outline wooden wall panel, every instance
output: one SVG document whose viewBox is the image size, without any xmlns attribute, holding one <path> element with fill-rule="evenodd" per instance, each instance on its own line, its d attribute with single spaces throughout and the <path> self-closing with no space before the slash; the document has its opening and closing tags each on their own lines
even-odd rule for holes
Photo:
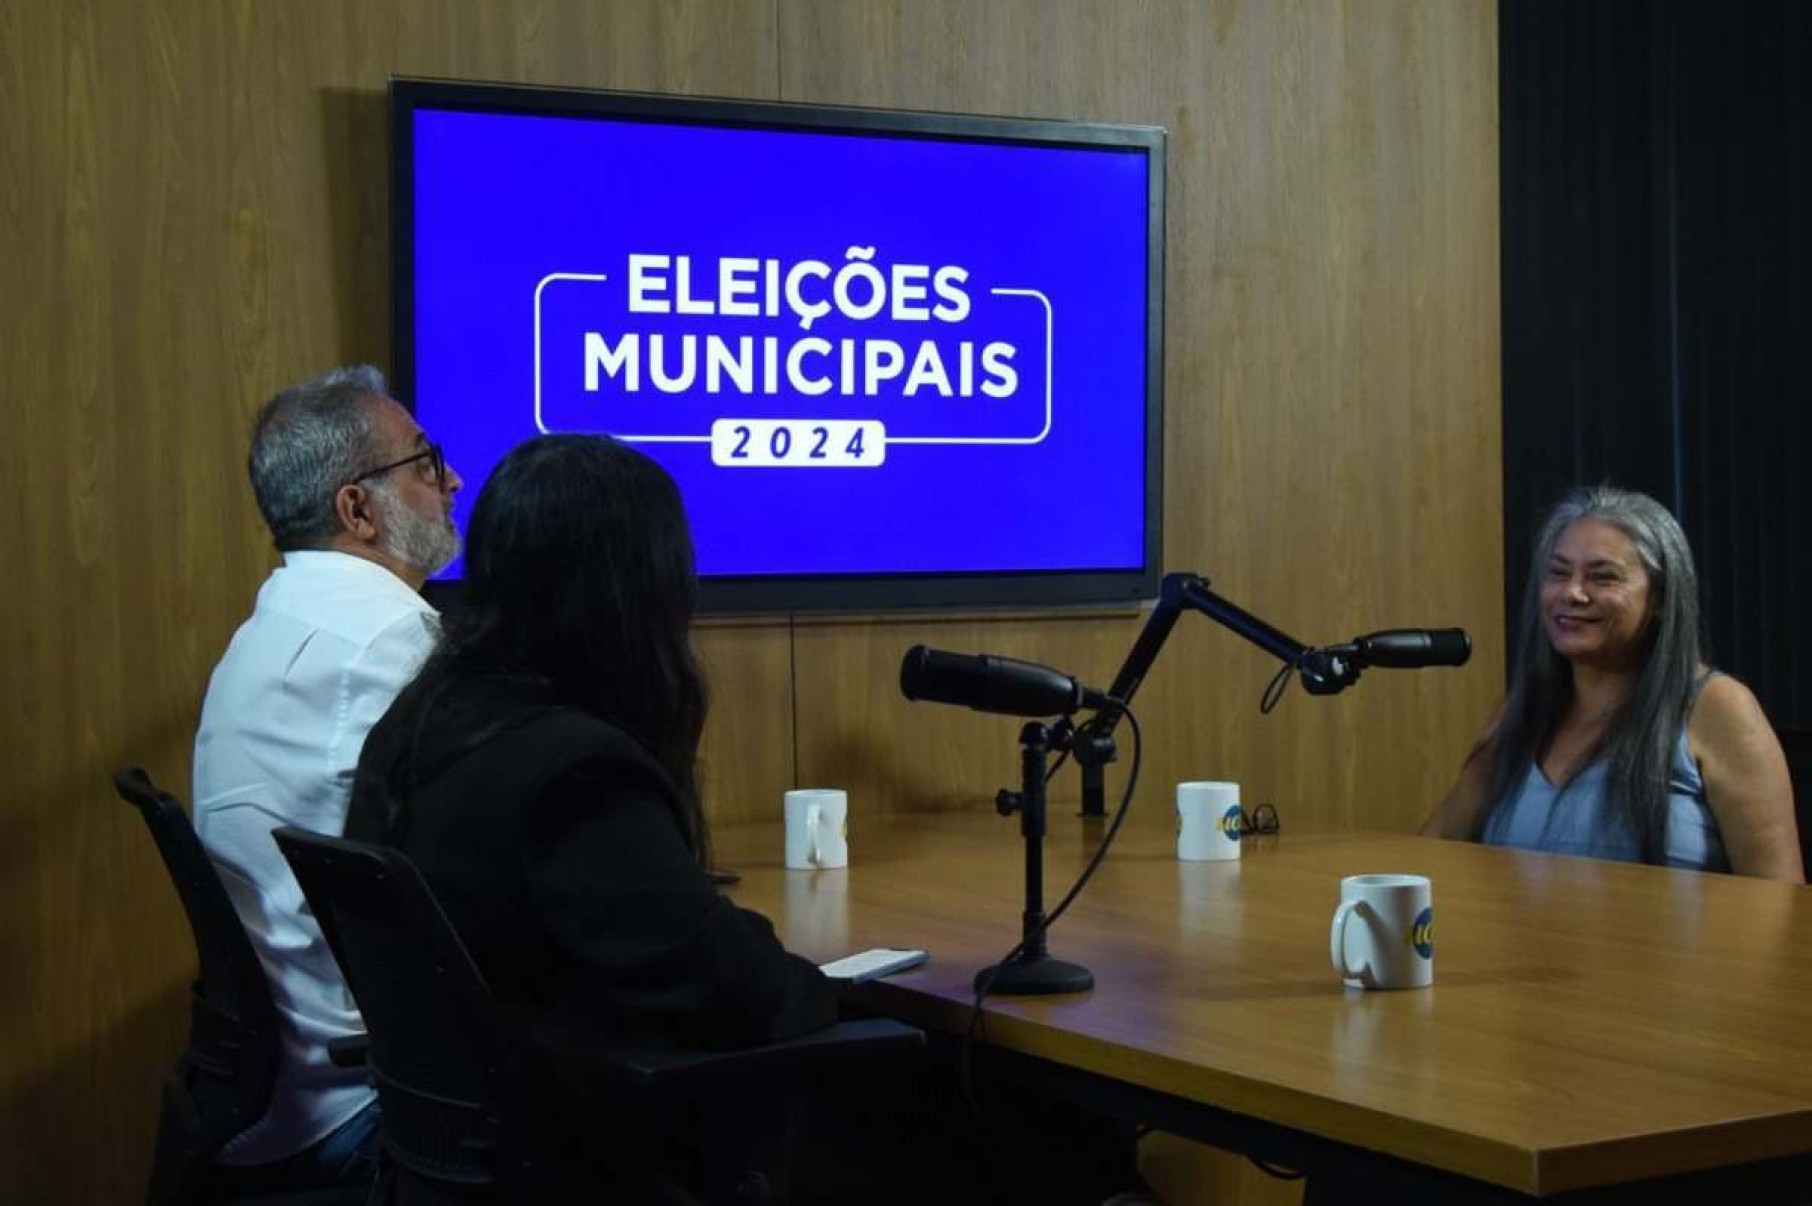
<svg viewBox="0 0 1812 1206">
<path fill-rule="evenodd" d="M 0 1018 L 0 1200 L 37 1203 L 134 1201 L 143 1191 L 158 1086 L 181 1042 L 193 955 L 185 923 L 144 829 L 107 787 L 107 770 L 134 761 L 186 796 L 193 726 L 208 672 L 273 561 L 243 471 L 250 414 L 276 387 L 339 362 L 387 360 L 389 321 L 386 79 L 392 72 L 770 97 L 777 77 L 774 5 L 733 0 L 428 3 L 70 0 L 0 4 L 0 262 L 8 276 L 0 349 L 7 437 L 0 441 L 0 468 L 12 517 L 0 539 L 10 581 L 0 596 L 0 719 L 10 783 L 0 802 Z M 748 708 L 727 732 L 738 746 L 784 751 L 786 763 L 763 764 L 761 800 L 779 794 L 792 759 L 789 710 Z M 759 633 L 739 642 L 704 641 L 725 696 L 750 692 L 774 654 L 772 640 Z M 706 748 L 714 765 L 748 764 L 727 754 L 717 725 Z"/>
<path fill-rule="evenodd" d="M 1501 685 L 1500 506 L 1494 9 L 1485 4 L 1258 5 L 1178 3 L 937 2 L 889 6 L 801 0 L 780 10 L 784 98 L 1165 125 L 1170 131 L 1165 455 L 1167 568 L 1203 573 L 1223 595 L 1311 644 L 1396 625 L 1465 625 L 1478 645 L 1466 671 L 1374 672 L 1341 698 L 1311 699 L 1294 690 L 1275 714 L 1261 718 L 1256 703 L 1276 663 L 1202 616 L 1184 616 L 1136 700 L 1147 743 L 1140 811 L 1164 814 L 1171 785 L 1186 777 L 1233 777 L 1295 827 L 1414 826 L 1446 786 Z M 798 663 L 800 773 L 857 788 L 857 808 L 974 806 L 1014 776 L 1015 723 L 898 699 L 897 658 L 914 641 L 1044 660 L 1102 686 L 1111 681 L 1139 626 L 1121 618 L 853 624 L 801 629 Z M 1076 799 L 1074 776 L 1053 783 L 1054 800 Z M 1053 498 L 1052 521 L 1087 499 Z"/>
<path fill-rule="evenodd" d="M 1495 13 L 1489 2 L 1314 4 L 741 0 L 66 1 L 0 4 L 0 262 L 9 269 L 0 368 L 7 428 L 0 464 L 12 521 L 0 533 L 0 732 L 12 777 L 0 807 L 0 1199 L 52 1203 L 133 1201 L 143 1184 L 158 1083 L 179 1043 L 192 956 L 180 911 L 141 827 L 106 787 L 107 770 L 135 761 L 184 794 L 193 724 L 208 671 L 273 560 L 243 479 L 247 420 L 273 388 L 334 363 L 388 357 L 386 76 L 397 73 L 1159 123 L 1172 129 L 1166 453 L 1169 565 L 1208 573 L 1227 596 L 1309 640 L 1390 624 L 1463 623 L 1482 639 L 1474 667 L 1461 674 L 1376 675 L 1333 702 L 1294 695 L 1266 721 L 1254 710 L 1269 664 L 1203 618 L 1186 618 L 1141 695 L 1153 801 L 1184 775 L 1234 775 L 1296 825 L 1410 825 L 1448 776 L 1499 683 Z M 791 782 L 850 785 L 857 809 L 977 807 L 1015 774 L 1013 723 L 898 700 L 897 657 L 913 641 L 1030 656 L 1099 680 L 1110 677 L 1140 623 L 1126 614 L 1031 620 L 945 619 L 709 627 L 698 640 L 718 702 L 704 751 L 717 821 L 772 815 Z"/>
<path fill-rule="evenodd" d="M 703 624 L 695 630 L 694 647 L 707 679 L 711 709 L 700 757 L 702 788 L 710 824 L 718 825 L 778 817 L 784 792 L 796 784 L 792 722 L 793 646 L 786 622 L 760 624 Z"/>
</svg>

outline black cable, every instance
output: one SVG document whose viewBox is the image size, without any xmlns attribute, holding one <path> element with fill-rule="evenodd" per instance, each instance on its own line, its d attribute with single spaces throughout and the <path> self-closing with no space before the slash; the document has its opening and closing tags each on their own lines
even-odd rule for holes
<svg viewBox="0 0 1812 1206">
<path fill-rule="evenodd" d="M 1253 1155 L 1246 1158 L 1256 1167 L 1271 1177 L 1285 1181 L 1302 1180 L 1306 1175 L 1306 1170 L 1293 1170 L 1272 1164 Z"/>
<path fill-rule="evenodd" d="M 1296 658 L 1284 663 L 1267 685 L 1261 698 L 1260 713 L 1267 716 L 1279 703 L 1293 676 L 1300 668 L 1304 661 L 1313 650 L 1306 649 Z"/>
<path fill-rule="evenodd" d="M 1260 708 L 1261 714 L 1267 715 L 1277 706 L 1289 684 L 1291 675 L 1300 670 L 1305 661 L 1316 650 L 1305 648 L 1297 658 L 1284 663 L 1267 685 L 1261 697 Z M 1045 780 L 1047 784 L 1052 781 L 1069 759 L 1072 752 L 1067 748 L 1062 751 L 1046 773 Z M 1121 714 L 1128 714 L 1122 706 Z"/>
</svg>

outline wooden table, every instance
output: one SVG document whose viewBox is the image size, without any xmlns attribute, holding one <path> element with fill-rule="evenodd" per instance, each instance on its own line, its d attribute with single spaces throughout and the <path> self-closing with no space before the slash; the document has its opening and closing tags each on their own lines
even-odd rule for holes
<svg viewBox="0 0 1812 1206">
<path fill-rule="evenodd" d="M 1084 995 L 988 999 L 986 1041 L 1128 1096 L 1121 1103 L 1161 1127 L 1250 1151 L 1292 1138 L 1306 1144 L 1311 1169 L 1332 1151 L 1461 1177 L 1460 1190 L 1545 1196 L 1746 1164 L 1770 1195 L 1802 1182 L 1812 1144 L 1812 890 L 1766 882 L 1495 849 L 1407 836 L 1361 834 L 1256 838 L 1235 863 L 1178 863 L 1168 824 L 1128 825 L 1091 886 L 1051 932 L 1051 953 L 1090 968 L 1097 986 Z M 1014 945 L 1023 901 L 1023 846 L 1016 822 L 982 811 L 872 822 L 851 831 L 852 867 L 838 871 L 784 871 L 778 825 L 729 827 L 716 834 L 718 861 L 744 874 L 735 899 L 770 915 L 789 946 L 819 961 L 872 946 L 925 946 L 933 955 L 927 967 L 861 989 L 863 1004 L 938 1032 L 961 1033 L 969 1019 L 972 974 Z M 1434 880 L 1436 986 L 1422 991 L 1345 990 L 1329 966 L 1327 930 L 1342 875 L 1413 871 Z M 1101 822 L 1055 816 L 1045 847 L 1047 908 L 1067 889 L 1099 834 Z M 1670 1190 L 1688 1197 L 1707 1191 L 1703 1176 Z"/>
</svg>

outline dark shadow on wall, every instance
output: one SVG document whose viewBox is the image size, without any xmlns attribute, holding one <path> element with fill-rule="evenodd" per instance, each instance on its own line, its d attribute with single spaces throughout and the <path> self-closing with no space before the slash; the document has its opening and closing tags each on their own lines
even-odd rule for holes
<svg viewBox="0 0 1812 1206">
<path fill-rule="evenodd" d="M 118 797 L 108 779 L 113 770 L 130 765 L 144 766 L 157 782 L 184 790 L 192 731 L 172 707 L 113 748 L 126 751 L 113 760 L 58 768 L 53 777 L 25 777 L 0 830 L 0 951 L 6 952 L 6 973 L 0 976 L 0 1017 L 21 1031 L 39 1035 L 61 1031 L 63 1026 L 34 1027 L 20 1021 L 35 1016 L 89 1016 L 105 1011 L 110 996 L 130 988 L 95 972 L 95 959 L 106 962 L 105 949 L 173 945 L 192 961 L 193 947 L 184 916 L 165 870 L 139 816 Z M 13 1084 L 21 1068 L 0 1069 L 0 1091 Z M 137 899 L 143 885 L 151 885 L 152 898 Z M 11 1140 L 0 1117 L 0 1145 Z M 0 1201 L 8 1200 L 5 1177 L 0 1177 Z"/>
<path fill-rule="evenodd" d="M 387 94 L 380 90 L 328 88 L 321 93 L 321 114 L 331 246 L 321 249 L 330 266 L 339 339 L 338 362 L 377 364 L 394 377 L 395 365 L 391 326 L 391 190 Z"/>
<path fill-rule="evenodd" d="M 0 1194 L 9 1202 L 39 1206 L 143 1202 L 149 1175 L 161 1087 L 186 1039 L 190 969 L 183 969 L 151 996 L 112 1019 L 85 1044 L 58 1054 L 32 1073 L 6 1081 L 0 1109 Z"/>
</svg>

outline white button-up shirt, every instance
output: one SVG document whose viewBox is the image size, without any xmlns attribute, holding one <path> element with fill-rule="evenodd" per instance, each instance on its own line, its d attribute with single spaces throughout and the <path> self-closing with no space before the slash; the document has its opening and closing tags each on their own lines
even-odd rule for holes
<svg viewBox="0 0 1812 1206">
<path fill-rule="evenodd" d="M 437 613 L 408 584 L 375 562 L 332 551 L 291 552 L 260 589 L 252 615 L 238 630 L 209 682 L 196 741 L 193 780 L 195 825 L 269 977 L 284 1051 L 267 1116 L 230 1142 L 219 1158 L 228 1164 L 272 1162 L 307 1148 L 340 1126 L 372 1099 L 362 1069 L 335 1069 L 327 1059 L 327 1041 L 363 1030 L 361 1019 L 313 916 L 304 914 L 300 887 L 269 833 L 285 823 L 338 837 L 342 832 L 357 760 L 367 733 L 418 669 L 438 635 Z"/>
</svg>

